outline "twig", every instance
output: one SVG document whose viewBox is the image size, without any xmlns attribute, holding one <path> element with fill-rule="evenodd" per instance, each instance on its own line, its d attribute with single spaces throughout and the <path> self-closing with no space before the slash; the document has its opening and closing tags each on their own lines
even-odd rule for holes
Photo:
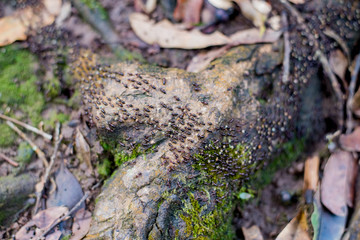
<svg viewBox="0 0 360 240">
<path fill-rule="evenodd" d="M 359 73 L 360 67 L 360 54 L 356 56 L 355 62 L 355 66 L 354 70 L 351 75 L 351 79 L 349 87 L 349 95 L 346 104 L 347 121 L 346 122 L 346 132 L 347 134 L 351 133 L 352 129 L 354 125 L 353 121 L 351 107 L 352 109 L 353 100 L 355 92 L 356 82 Z"/>
<path fill-rule="evenodd" d="M 50 162 L 46 169 L 44 177 L 42 181 L 41 189 L 36 193 L 36 202 L 33 213 L 36 214 L 38 210 L 40 204 L 40 200 L 46 184 L 49 178 L 50 173 L 55 161 L 57 152 L 60 144 L 62 140 L 62 136 L 60 136 L 60 126 L 59 122 L 56 123 L 55 134 L 55 138 L 54 140 L 56 141 L 54 145 L 54 150 L 52 155 L 50 159 Z"/>
<path fill-rule="evenodd" d="M 42 136 L 46 139 L 51 140 L 52 138 L 52 136 L 51 135 L 44 132 L 32 126 L 22 122 L 18 120 L 7 116 L 2 114 L 0 114 L 0 118 L 10 121 L 23 127 L 37 134 Z"/>
<path fill-rule="evenodd" d="M 65 219 L 78 209 L 83 202 L 88 198 L 89 194 L 87 192 L 72 209 L 63 216 L 62 217 L 57 219 L 46 229 L 44 231 L 42 234 L 37 240 L 40 240 L 48 234 L 54 227 Z"/>
<path fill-rule="evenodd" d="M 27 141 L 32 148 L 36 153 L 38 156 L 42 161 L 44 165 L 44 167 L 48 167 L 48 163 L 46 159 L 45 154 L 41 151 L 39 147 L 38 147 L 18 128 L 11 122 L 8 119 L 6 122 L 9 127 L 10 127 L 16 132 L 26 141 Z"/>
<path fill-rule="evenodd" d="M 18 167 L 19 165 L 17 162 L 8 157 L 2 153 L 0 153 L 0 158 L 4 159 L 6 161 L 10 164 L 15 167 Z"/>
<path fill-rule="evenodd" d="M 350 58 L 351 56 L 350 51 L 347 45 L 338 34 L 336 34 L 333 30 L 329 28 L 325 28 L 325 30 L 323 32 L 325 35 L 331 38 L 332 38 L 338 43 L 345 53 L 349 63 L 349 65 L 351 61 Z"/>
<path fill-rule="evenodd" d="M 301 14 L 285 0 L 281 0 L 282 4 L 290 11 L 292 15 L 294 15 L 299 23 L 304 27 L 306 34 L 309 39 L 309 40 L 313 42 L 313 48 L 315 52 L 315 56 L 318 57 L 319 60 L 324 69 L 325 73 L 329 78 L 333 89 L 336 95 L 336 96 L 341 103 L 343 103 L 344 97 L 344 96 L 341 91 L 340 85 L 330 67 L 330 65 L 324 53 L 320 50 L 319 46 L 320 44 L 310 32 L 311 32 L 309 28 L 305 23 L 305 21 Z"/>
<path fill-rule="evenodd" d="M 288 76 L 289 76 L 290 62 L 290 58 L 291 48 L 289 40 L 288 23 L 287 19 L 287 15 L 285 11 L 283 11 L 281 17 L 283 28 L 285 28 L 284 31 L 284 50 L 283 69 L 282 83 L 286 83 L 289 81 Z"/>
</svg>

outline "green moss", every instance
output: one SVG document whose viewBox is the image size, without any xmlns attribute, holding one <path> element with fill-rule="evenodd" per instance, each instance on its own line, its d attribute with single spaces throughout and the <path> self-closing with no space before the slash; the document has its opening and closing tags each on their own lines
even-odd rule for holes
<svg viewBox="0 0 360 240">
<path fill-rule="evenodd" d="M 43 85 L 45 91 L 47 96 L 48 97 L 52 99 L 60 95 L 61 91 L 61 85 L 59 79 L 55 77 L 53 77 Z"/>
<path fill-rule="evenodd" d="M 276 172 L 286 167 L 290 166 L 292 162 L 299 158 L 304 151 L 305 145 L 305 139 L 296 139 L 282 145 L 282 146 L 277 147 L 281 150 L 279 155 L 274 158 L 269 164 L 262 169 L 258 170 L 255 174 L 251 179 L 250 185 L 251 185 L 253 189 L 261 189 L 266 185 L 270 184 Z M 263 161 L 264 163 L 270 161 Z"/>
<path fill-rule="evenodd" d="M 214 183 L 219 182 L 221 178 L 224 178 L 224 174 L 226 174 L 226 171 L 222 171 L 219 173 L 216 168 L 222 167 L 218 165 L 212 163 L 218 161 L 218 156 L 222 155 L 221 156 L 226 159 L 233 159 L 237 162 L 232 164 L 239 166 L 244 166 L 245 160 L 249 158 L 249 152 L 245 150 L 245 146 L 240 144 L 234 146 L 230 144 L 223 144 L 219 146 L 216 146 L 212 143 L 205 146 L 205 150 L 200 153 L 194 155 L 196 164 L 193 165 L 196 170 L 203 171 L 206 173 L 206 178 Z M 238 170 L 236 175 L 229 177 L 229 179 L 234 180 L 240 179 L 248 168 L 244 167 Z"/>
<path fill-rule="evenodd" d="M 60 112 L 59 114 L 56 110 L 52 110 L 48 119 L 44 121 L 45 127 L 45 129 L 54 128 L 55 126 L 55 122 L 65 123 L 65 122 L 69 121 L 70 117 L 68 114 L 62 113 Z"/>
<path fill-rule="evenodd" d="M 231 227 L 231 218 L 227 218 L 229 214 L 232 209 L 231 207 L 231 203 L 226 203 L 223 201 L 212 211 L 208 212 L 206 205 L 201 206 L 198 200 L 197 201 L 192 193 L 188 193 L 188 199 L 183 201 L 183 207 L 179 217 L 185 222 L 186 226 L 186 231 L 187 237 L 193 237 L 190 239 L 195 239 L 199 240 L 206 239 L 229 239 L 229 240 L 234 238 L 234 233 Z"/>
<path fill-rule="evenodd" d="M 141 152 L 140 149 L 140 145 L 137 145 L 131 152 L 130 154 L 122 150 L 119 151 L 114 154 L 114 161 L 116 165 L 116 166 L 120 166 L 124 163 L 130 160 L 134 159 L 138 156 L 144 152 Z"/>
<path fill-rule="evenodd" d="M 21 163 L 29 163 L 34 152 L 31 146 L 26 142 L 21 142 L 19 146 L 17 151 L 17 155 L 16 160 Z"/>
<path fill-rule="evenodd" d="M 15 141 L 17 136 L 16 135 L 12 129 L 6 124 L 4 123 L 0 123 L 0 146 L 3 147 L 7 147 L 13 145 L 13 144 Z"/>
<path fill-rule="evenodd" d="M 97 170 L 100 176 L 104 178 L 106 178 L 110 176 L 112 172 L 112 165 L 110 160 L 108 159 L 104 159 L 103 162 L 99 163 L 97 167 Z"/>
<path fill-rule="evenodd" d="M 82 4 L 83 3 L 90 9 L 94 12 L 95 12 L 104 20 L 110 19 L 106 11 L 102 5 L 96 0 L 81 0 Z"/>
<path fill-rule="evenodd" d="M 43 96 L 37 86 L 37 77 L 35 73 L 34 63 L 36 63 L 36 58 L 27 51 L 17 49 L 10 45 L 9 47 L 1 48 L 0 61 L 0 105 L 7 106 L 20 110 L 30 118 L 33 124 L 37 124 L 41 119 L 40 114 L 44 107 L 45 101 Z"/>
</svg>

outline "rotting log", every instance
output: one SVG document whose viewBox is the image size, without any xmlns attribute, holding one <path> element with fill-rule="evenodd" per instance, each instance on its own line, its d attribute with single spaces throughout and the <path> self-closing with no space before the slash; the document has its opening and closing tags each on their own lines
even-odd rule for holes
<svg viewBox="0 0 360 240">
<path fill-rule="evenodd" d="M 231 213 L 234 197 L 244 182 L 262 165 L 266 165 L 282 144 L 296 137 L 321 134 L 324 129 L 324 118 L 330 117 L 323 110 L 322 101 L 325 95 L 320 91 L 326 89 L 325 79 L 314 56 L 313 43 L 305 35 L 312 34 L 317 35 L 321 50 L 327 53 L 336 47 L 335 42 L 321 33 L 321 29 L 329 27 L 338 32 L 351 49 L 357 41 L 360 18 L 357 3 L 335 4 L 325 1 L 311 9 L 314 18 L 309 18 L 309 27 L 315 31 L 309 34 L 299 25 L 294 24 L 290 31 L 290 41 L 292 49 L 289 81 L 281 82 L 282 43 L 235 47 L 220 59 L 213 61 L 207 69 L 199 73 L 191 73 L 178 69 L 167 69 L 131 63 L 104 64 L 102 59 L 85 51 L 80 51 L 74 65 L 74 78 L 79 79 L 84 103 L 84 114 L 88 116 L 88 123 L 97 128 L 100 137 L 123 153 L 138 157 L 124 163 L 105 185 L 97 199 L 91 229 L 86 239 L 231 239 Z M 289 18 L 291 23 L 296 23 L 296 19 Z"/>
</svg>

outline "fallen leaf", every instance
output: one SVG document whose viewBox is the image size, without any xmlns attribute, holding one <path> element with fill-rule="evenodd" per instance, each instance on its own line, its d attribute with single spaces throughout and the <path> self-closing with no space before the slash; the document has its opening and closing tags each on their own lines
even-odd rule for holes
<svg viewBox="0 0 360 240">
<path fill-rule="evenodd" d="M 86 235 L 90 228 L 91 218 L 91 212 L 88 211 L 83 208 L 79 210 L 78 210 L 75 215 L 74 220 L 72 227 L 72 238 L 71 236 L 70 240 L 79 240 L 83 238 Z"/>
<path fill-rule="evenodd" d="M 282 26 L 281 25 L 281 17 L 279 15 L 275 15 L 277 16 L 274 16 L 268 19 L 268 21 L 267 21 L 270 26 L 273 30 L 278 31 L 280 30 Z"/>
<path fill-rule="evenodd" d="M 233 7 L 232 1 L 230 0 L 208 0 L 210 4 L 217 8 L 218 8 L 222 9 L 227 10 Z"/>
<path fill-rule="evenodd" d="M 305 2 L 305 0 L 290 0 L 288 1 L 294 4 L 304 4 Z"/>
<path fill-rule="evenodd" d="M 319 167 L 320 159 L 318 155 L 316 155 L 306 159 L 305 163 L 304 178 L 304 190 L 308 190 L 309 189 L 314 191 L 314 193 L 316 189 L 318 184 L 319 174 Z"/>
<path fill-rule="evenodd" d="M 4 17 L 0 19 L 0 46 L 4 46 L 12 43 L 18 40 L 25 40 L 28 34 L 33 30 L 39 29 L 42 27 L 52 24 L 59 13 L 61 8 L 61 0 L 43 0 L 41 3 L 21 9 L 17 10 L 11 15 Z"/>
<path fill-rule="evenodd" d="M 145 12 L 148 14 L 152 13 L 155 9 L 157 4 L 157 0 L 147 0 L 145 6 Z"/>
<path fill-rule="evenodd" d="M 15 238 L 18 240 L 22 240 L 35 239 L 41 236 L 43 230 L 44 230 L 50 226 L 56 219 L 61 217 L 64 214 L 68 212 L 68 208 L 63 206 L 59 206 L 57 207 L 53 207 L 40 211 L 28 222 L 16 233 Z M 56 236 L 52 236 L 56 239 Z"/>
<path fill-rule="evenodd" d="M 331 52 L 330 53 L 329 63 L 332 71 L 342 80 L 345 81 L 345 76 L 346 70 L 348 66 L 348 62 L 346 57 L 342 52 L 342 51 L 338 49 Z"/>
<path fill-rule="evenodd" d="M 260 230 L 258 226 L 254 225 L 252 227 L 248 228 L 242 227 L 242 229 L 245 240 L 263 240 L 263 237 Z"/>
<path fill-rule="evenodd" d="M 344 149 L 348 151 L 353 151 L 360 152 L 360 127 L 356 127 L 353 132 L 347 135 L 341 134 L 339 138 L 339 140 L 340 146 Z"/>
<path fill-rule="evenodd" d="M 71 12 L 71 3 L 69 2 L 64 2 L 64 3 L 61 7 L 60 11 L 55 21 L 57 27 L 61 27 L 65 20 L 70 16 Z"/>
<path fill-rule="evenodd" d="M 321 202 L 334 214 L 342 217 L 346 216 L 348 211 L 347 206 L 350 202 L 352 206 L 352 199 L 349 199 L 350 195 L 353 195 L 349 192 L 354 190 L 350 189 L 353 185 L 348 181 L 353 174 L 353 169 L 356 163 L 354 162 L 356 161 L 353 157 L 349 152 L 339 150 L 333 153 L 328 160 L 324 170 L 324 175 L 321 184 Z"/>
<path fill-rule="evenodd" d="M 173 24 L 167 20 L 163 20 L 157 23 L 156 23 L 147 16 L 143 14 L 139 13 L 132 13 L 129 18 L 131 27 L 139 38 L 145 42 L 149 44 L 157 44 L 161 47 L 166 48 L 198 49 L 205 48 L 211 46 L 223 45 L 229 43 L 229 38 L 223 34 L 217 31 L 211 34 L 202 34 L 199 30 L 195 29 L 190 31 L 179 29 Z"/>
<path fill-rule="evenodd" d="M 256 10 L 263 14 L 267 16 L 271 11 L 271 9 L 272 9 L 270 4 L 263 0 L 252 0 L 252 4 Z"/>
<path fill-rule="evenodd" d="M 255 26 L 259 28 L 261 33 L 263 33 L 265 30 L 265 22 L 267 18 L 267 14 L 264 14 L 258 11 L 250 1 L 251 0 L 235 0 L 236 4 L 240 7 L 242 15 L 246 17 L 247 19 L 251 20 L 254 25 Z"/>
<path fill-rule="evenodd" d="M 338 216 L 333 214 L 325 208 L 323 208 L 320 199 L 320 190 L 315 192 L 314 203 L 314 210 L 311 217 L 311 222 L 313 227 L 314 233 L 313 239 L 316 240 L 340 239 L 344 232 L 345 226 L 347 220 L 347 216 Z"/>
<path fill-rule="evenodd" d="M 244 30 L 237 32 L 230 36 L 230 40 L 231 40 L 229 44 L 220 48 L 209 51 L 205 53 L 201 53 L 197 55 L 192 59 L 187 68 L 187 71 L 192 72 L 199 72 L 204 69 L 205 69 L 208 64 L 212 61 L 226 53 L 229 48 L 235 46 L 245 44 L 263 43 L 268 42 L 273 42 L 277 40 L 281 36 L 282 32 L 280 31 L 274 31 L 268 28 L 262 36 L 259 29 L 254 28 L 252 29 Z"/>
<path fill-rule="evenodd" d="M 267 29 L 262 35 L 261 30 L 255 28 L 251 28 L 253 29 L 250 29 L 239 31 L 235 33 L 230 36 L 231 42 L 229 43 L 233 46 L 244 44 L 266 43 L 269 43 L 274 42 L 279 39 L 279 38 L 282 34 L 282 31 L 276 31 L 269 29 Z"/>
<path fill-rule="evenodd" d="M 227 51 L 230 47 L 231 46 L 227 45 L 226 46 L 203 53 L 200 53 L 194 57 L 193 57 L 186 70 L 190 72 L 199 72 L 206 68 L 210 63 L 212 61 L 226 53 Z"/>
<path fill-rule="evenodd" d="M 68 170 L 63 162 L 62 163 L 59 170 L 55 175 L 56 190 L 51 193 L 46 202 L 47 208 L 57 206 L 65 206 L 70 209 L 74 207 L 83 196 L 84 195 L 81 187 L 78 181 L 72 173 Z M 80 208 L 84 208 L 86 204 L 82 203 Z"/>
<path fill-rule="evenodd" d="M 342 240 L 347 240 L 360 239 L 360 192 L 358 191 L 357 190 L 356 196 L 356 200 L 355 204 L 354 211 L 351 218 L 347 228 L 346 232 L 343 237 Z M 359 189 L 360 183 L 360 178 L 357 178 L 357 184 L 356 182 L 357 189 Z"/>
<path fill-rule="evenodd" d="M 297 215 L 296 217 L 292 219 L 280 233 L 277 237 L 276 240 L 311 240 L 311 239 L 308 233 L 308 228 L 306 212 L 302 209 Z"/>
<path fill-rule="evenodd" d="M 191 26 L 200 22 L 201 10 L 202 10 L 203 0 L 179 0 L 181 1 L 177 1 L 177 5 L 174 11 L 173 15 L 175 20 L 180 21 L 182 20 L 185 25 L 190 27 Z"/>
<path fill-rule="evenodd" d="M 93 170 L 91 162 L 91 156 L 89 144 L 87 142 L 79 129 L 79 128 L 76 129 L 75 140 L 75 145 L 76 155 L 79 160 L 86 163 L 92 173 Z"/>
</svg>

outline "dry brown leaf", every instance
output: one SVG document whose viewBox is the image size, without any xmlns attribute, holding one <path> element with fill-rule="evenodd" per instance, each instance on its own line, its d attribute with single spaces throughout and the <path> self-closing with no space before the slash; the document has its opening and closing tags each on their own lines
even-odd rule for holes
<svg viewBox="0 0 360 240">
<path fill-rule="evenodd" d="M 352 205 L 353 199 L 350 199 L 353 194 L 354 189 L 352 189 L 353 185 L 351 179 L 353 175 L 354 168 L 356 161 L 353 157 L 349 152 L 339 150 L 331 155 L 325 167 L 324 172 L 324 176 L 321 183 L 321 201 L 325 207 L 334 214 L 340 216 L 347 216 L 347 205 Z"/>
<path fill-rule="evenodd" d="M 345 135 L 344 134 L 340 135 L 339 142 L 342 148 L 348 151 L 353 151 L 360 152 L 360 127 L 356 127 L 354 131 L 351 134 Z"/>
<path fill-rule="evenodd" d="M 181 0 L 183 1 L 178 1 L 173 15 L 175 20 L 180 21 L 182 20 L 185 25 L 185 26 L 189 26 L 189 27 L 200 22 L 201 10 L 202 10 L 203 0 Z"/>
<path fill-rule="evenodd" d="M 215 59 L 222 56 L 230 47 L 239 45 L 244 44 L 249 44 L 269 42 L 273 42 L 277 40 L 281 36 L 282 32 L 280 31 L 274 31 L 270 29 L 266 30 L 262 37 L 259 29 L 251 29 L 240 31 L 230 36 L 231 42 L 227 45 L 220 48 L 209 51 L 205 53 L 201 53 L 194 57 L 189 64 L 186 71 L 193 72 L 199 72 L 204 69 L 205 69 L 208 64 Z"/>
<path fill-rule="evenodd" d="M 304 190 L 311 190 L 315 191 L 317 187 L 319 176 L 319 167 L 320 159 L 318 155 L 315 155 L 315 156 L 307 158 L 305 162 L 304 179 Z"/>
<path fill-rule="evenodd" d="M 260 230 L 258 226 L 254 225 L 252 227 L 248 228 L 242 227 L 242 229 L 245 240 L 263 240 L 263 237 Z"/>
<path fill-rule="evenodd" d="M 72 238 L 71 236 L 70 240 L 79 240 L 83 238 L 87 233 L 89 231 L 91 220 L 91 212 L 88 211 L 83 208 L 79 210 L 76 213 L 72 227 Z"/>
<path fill-rule="evenodd" d="M 281 232 L 277 237 L 276 240 L 309 240 L 311 239 L 308 233 L 308 227 L 306 213 L 304 210 L 301 210 L 295 218 L 293 218 Z"/>
<path fill-rule="evenodd" d="M 329 62 L 331 69 L 338 77 L 344 81 L 345 81 L 345 76 L 346 70 L 348 66 L 348 62 L 346 57 L 342 52 L 342 51 L 338 49 L 333 51 L 330 54 Z"/>
<path fill-rule="evenodd" d="M 56 219 L 60 217 L 64 214 L 68 212 L 68 208 L 61 206 L 59 207 L 54 207 L 50 208 L 40 211 L 27 223 L 17 232 L 15 236 L 17 240 L 21 240 L 36 239 L 36 238 L 41 236 L 42 232 L 50 226 Z M 35 226 L 36 228 L 33 227 Z"/>
<path fill-rule="evenodd" d="M 80 130 L 77 127 L 75 137 L 75 144 L 76 154 L 77 156 L 80 160 L 81 161 L 86 163 L 91 171 L 92 172 L 91 156 L 90 152 L 90 148 L 88 144 L 82 134 Z"/>
<path fill-rule="evenodd" d="M 0 19 L 0 46 L 4 46 L 12 43 L 18 40 L 25 40 L 30 32 L 31 30 L 35 30 L 53 23 L 56 17 L 59 13 L 61 8 L 61 0 L 43 0 L 40 4 L 15 11 L 12 15 L 4 17 Z"/>
<path fill-rule="evenodd" d="M 227 44 L 230 39 L 223 34 L 217 31 L 211 34 L 204 34 L 197 30 L 188 31 L 179 29 L 173 24 L 167 20 L 163 20 L 157 23 L 156 23 L 147 16 L 143 14 L 139 13 L 132 13 L 129 18 L 131 27 L 139 38 L 145 42 L 149 44 L 158 44 L 160 47 L 167 48 L 198 49 L 205 48 L 209 46 L 214 46 Z"/>
</svg>

